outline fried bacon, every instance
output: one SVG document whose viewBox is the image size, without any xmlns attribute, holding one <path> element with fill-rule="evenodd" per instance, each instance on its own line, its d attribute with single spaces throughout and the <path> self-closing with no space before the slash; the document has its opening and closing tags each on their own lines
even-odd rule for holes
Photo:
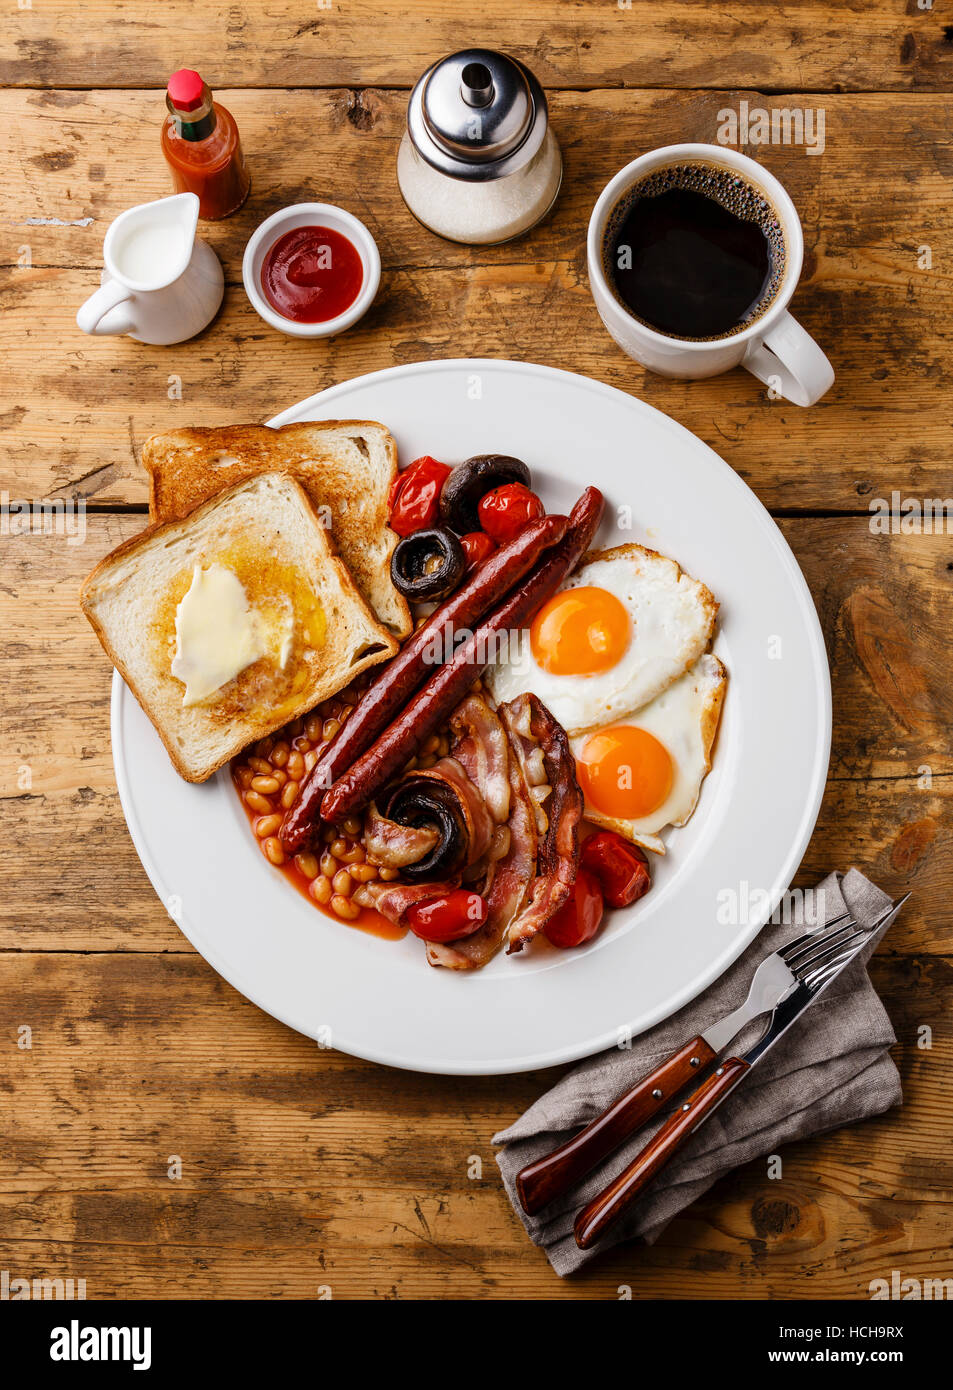
<svg viewBox="0 0 953 1390">
<path fill-rule="evenodd" d="M 509 757 L 507 735 L 498 717 L 481 694 L 470 694 L 457 707 L 450 719 L 450 727 L 455 737 L 452 752 L 478 789 L 490 814 L 497 825 L 503 825 L 509 817 L 510 787 L 508 772 Z"/>
<path fill-rule="evenodd" d="M 409 908 L 442 896 L 450 892 L 458 885 L 451 881 L 415 885 L 403 884 L 396 882 L 388 883 L 377 881 L 360 885 L 353 895 L 353 900 L 362 906 L 373 909 L 397 926 L 407 926 L 404 917 Z"/>
<path fill-rule="evenodd" d="M 454 757 L 443 757 L 431 769 L 415 771 L 412 775 L 416 778 L 446 781 L 456 793 L 462 807 L 469 837 L 469 845 L 466 861 L 468 867 L 481 859 L 489 847 L 493 834 L 493 820 L 481 795 L 479 787 L 468 776 L 460 762 Z"/>
<path fill-rule="evenodd" d="M 548 819 L 545 804 L 551 790 L 542 747 L 531 731 L 531 720 L 532 710 L 527 700 L 520 697 L 501 707 L 498 712 L 504 723 L 511 751 L 517 757 L 534 809 L 537 833 L 541 837 L 547 833 Z"/>
<path fill-rule="evenodd" d="M 456 942 L 425 944 L 430 964 L 456 970 L 475 970 L 485 965 L 506 941 L 507 954 L 522 950 L 571 895 L 579 859 L 578 828 L 584 806 L 566 733 L 534 694 L 522 695 L 494 712 L 482 695 L 469 695 L 449 721 L 455 737 L 452 754 L 428 769 L 408 773 L 408 778 L 438 781 L 452 788 L 465 820 L 468 848 L 463 868 L 432 883 L 367 883 L 358 888 L 353 899 L 403 927 L 408 908 L 447 894 L 462 881 L 478 886 L 487 903 L 487 918 L 477 932 Z M 394 868 L 408 868 L 433 851 L 437 832 L 428 826 L 408 827 L 387 819 L 371 806 L 364 840 L 371 857 Z"/>
<path fill-rule="evenodd" d="M 487 963 L 499 949 L 507 929 L 524 904 L 536 867 L 537 837 L 534 807 L 518 759 L 510 755 L 508 762 L 509 809 L 507 850 L 495 865 L 491 883 L 485 895 L 488 909 L 487 919 L 477 932 L 455 943 L 447 944 L 427 943 L 427 957 L 431 965 L 460 970 L 478 969 Z"/>
<path fill-rule="evenodd" d="M 390 820 L 381 814 L 372 802 L 365 820 L 363 843 L 365 849 L 375 862 L 384 867 L 400 869 L 418 862 L 432 852 L 440 841 L 440 831 L 430 826 L 409 826 Z"/>
<path fill-rule="evenodd" d="M 575 884 L 579 855 L 578 827 L 583 815 L 583 797 L 576 778 L 575 764 L 566 733 L 535 695 L 524 693 L 498 710 L 512 740 L 530 738 L 536 741 L 542 753 L 547 780 L 552 789 L 547 806 L 548 827 L 539 844 L 535 877 L 529 890 L 528 901 L 510 925 L 507 932 L 507 954 L 519 951 L 536 935 L 567 900 Z"/>
</svg>

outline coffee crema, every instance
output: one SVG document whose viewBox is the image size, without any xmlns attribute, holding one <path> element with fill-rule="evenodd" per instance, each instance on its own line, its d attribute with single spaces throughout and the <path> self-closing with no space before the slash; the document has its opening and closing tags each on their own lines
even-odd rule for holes
<svg viewBox="0 0 953 1390">
<path fill-rule="evenodd" d="M 620 303 L 634 318 L 664 335 L 683 340 L 708 341 L 738 334 L 763 315 L 775 299 L 784 277 L 786 255 L 780 216 L 767 198 L 735 170 L 694 162 L 656 169 L 627 189 L 608 216 L 602 246 L 604 276 Z"/>
</svg>

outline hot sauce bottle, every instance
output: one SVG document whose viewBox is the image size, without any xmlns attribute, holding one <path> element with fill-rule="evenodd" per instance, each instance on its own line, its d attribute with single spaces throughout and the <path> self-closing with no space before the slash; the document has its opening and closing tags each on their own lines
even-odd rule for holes
<svg viewBox="0 0 953 1390">
<path fill-rule="evenodd" d="M 235 120 L 227 109 L 213 100 L 210 90 L 198 73 L 188 68 L 174 72 L 168 83 L 166 103 L 170 113 L 163 126 L 161 139 L 163 152 L 172 172 L 175 192 L 194 192 L 200 199 L 199 217 L 206 220 L 217 220 L 228 216 L 243 204 L 249 192 L 250 184 Z"/>
</svg>

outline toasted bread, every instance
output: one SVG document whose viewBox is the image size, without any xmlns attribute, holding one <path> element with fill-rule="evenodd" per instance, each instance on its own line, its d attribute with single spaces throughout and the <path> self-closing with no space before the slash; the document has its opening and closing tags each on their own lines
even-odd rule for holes
<svg viewBox="0 0 953 1390">
<path fill-rule="evenodd" d="M 398 538 L 388 525 L 388 494 L 397 470 L 396 448 L 392 436 L 381 424 L 365 421 L 327 421 L 285 425 L 277 429 L 254 425 L 213 428 L 184 428 L 152 436 L 143 446 L 143 461 L 150 474 L 150 517 L 155 522 L 177 520 L 222 489 L 259 473 L 277 469 L 292 473 L 307 491 L 357 586 L 380 621 L 395 637 L 404 638 L 413 628 L 408 605 L 390 581 L 390 557 Z"/>
<path fill-rule="evenodd" d="M 306 492 L 290 474 L 269 471 L 240 483 L 193 510 L 184 520 L 151 526 L 113 551 L 94 570 L 83 585 L 80 601 L 106 652 L 158 731 L 178 772 L 189 782 L 203 782 L 235 754 L 341 690 L 360 672 L 397 652 L 397 642 L 376 620 L 333 548 Z M 170 670 L 177 646 L 176 618 L 183 597 L 215 567 L 230 572 L 226 582 L 238 596 L 243 636 L 255 634 L 243 647 L 244 656 L 262 652 L 212 692 L 186 706 L 187 685 Z M 191 641 L 200 656 L 214 644 L 205 636 L 221 626 L 216 611 Z M 237 577 L 245 593 L 234 588 L 232 576 Z"/>
</svg>

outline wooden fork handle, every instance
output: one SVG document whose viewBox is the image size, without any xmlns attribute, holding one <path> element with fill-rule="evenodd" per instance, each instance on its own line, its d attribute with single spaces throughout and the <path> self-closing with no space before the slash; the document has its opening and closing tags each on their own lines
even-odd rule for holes
<svg viewBox="0 0 953 1390">
<path fill-rule="evenodd" d="M 615 1101 L 610 1107 L 559 1148 L 521 1170 L 515 1180 L 522 1208 L 531 1216 L 571 1188 L 656 1113 L 715 1057 L 715 1053 L 701 1036 L 696 1036 Z"/>
<path fill-rule="evenodd" d="M 733 1057 L 724 1061 L 671 1116 L 630 1165 L 584 1208 L 579 1213 L 573 1226 L 577 1246 L 584 1250 L 594 1245 L 640 1194 L 687 1139 L 711 1114 L 717 1106 L 740 1081 L 749 1069 L 749 1063 L 740 1058 Z"/>
</svg>

